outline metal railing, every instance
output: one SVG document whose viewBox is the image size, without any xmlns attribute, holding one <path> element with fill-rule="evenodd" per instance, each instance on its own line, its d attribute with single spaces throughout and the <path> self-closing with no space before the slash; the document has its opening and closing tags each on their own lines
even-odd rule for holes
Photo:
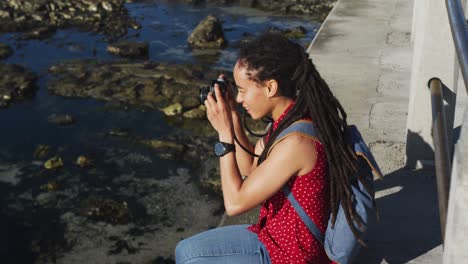
<svg viewBox="0 0 468 264">
<path fill-rule="evenodd" d="M 458 60 L 464 81 L 465 85 L 465 88 L 468 92 L 468 23 L 465 17 L 463 8 L 459 0 L 446 0 L 446 4 L 447 10 L 450 26 Z"/>
<path fill-rule="evenodd" d="M 451 173 L 452 169 L 452 152 L 454 144 L 452 140 L 452 135 L 454 114 L 455 104 L 455 100 L 447 100 L 447 94 L 444 94 L 444 90 L 448 90 L 439 78 L 431 78 L 428 84 L 431 94 L 432 113 L 433 123 L 432 133 L 435 155 L 435 160 L 437 184 L 439 211 L 440 217 L 442 241 L 445 239 L 445 234 Z M 463 8 L 459 0 L 446 0 L 446 4 L 449 21 L 456 52 L 456 55 L 468 94 L 468 22 L 465 17 Z M 451 105 L 448 105 L 450 116 L 446 116 L 444 101 L 450 101 Z"/>
</svg>

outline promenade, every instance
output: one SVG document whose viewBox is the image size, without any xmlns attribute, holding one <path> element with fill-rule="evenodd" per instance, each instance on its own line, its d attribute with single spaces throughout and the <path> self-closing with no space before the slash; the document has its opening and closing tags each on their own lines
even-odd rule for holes
<svg viewBox="0 0 468 264">
<path fill-rule="evenodd" d="M 410 80 L 413 54 L 411 40 L 413 9 L 414 0 L 339 0 L 323 24 L 308 51 L 319 71 L 343 105 L 348 114 L 348 123 L 357 125 L 373 152 L 385 176 L 383 180 L 376 180 L 376 194 L 381 220 L 377 226 L 371 228 L 368 248 L 362 252 L 357 263 L 375 264 L 420 263 L 428 264 L 442 263 L 441 235 L 438 211 L 435 174 L 432 165 L 415 170 L 405 168 L 405 164 L 415 167 L 414 161 L 405 161 L 406 133 Z M 256 219 L 255 212 L 238 217 L 227 217 L 219 224 L 253 223 Z M 433 150 L 427 145 L 428 152 Z"/>
</svg>

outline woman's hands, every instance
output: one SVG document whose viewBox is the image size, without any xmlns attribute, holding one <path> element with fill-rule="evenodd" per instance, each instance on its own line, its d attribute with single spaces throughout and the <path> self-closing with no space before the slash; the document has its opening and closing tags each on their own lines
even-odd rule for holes
<svg viewBox="0 0 468 264">
<path fill-rule="evenodd" d="M 229 83 L 225 94 L 221 94 L 221 91 L 217 83 L 215 85 L 216 101 L 213 94 L 209 93 L 204 103 L 207 109 L 207 117 L 214 129 L 218 132 L 220 141 L 228 143 L 233 143 L 234 139 L 233 115 L 236 115 L 237 113 L 235 102 L 232 98 L 232 93 L 231 88 Z M 224 79 L 224 75 L 220 75 L 219 77 Z"/>
</svg>

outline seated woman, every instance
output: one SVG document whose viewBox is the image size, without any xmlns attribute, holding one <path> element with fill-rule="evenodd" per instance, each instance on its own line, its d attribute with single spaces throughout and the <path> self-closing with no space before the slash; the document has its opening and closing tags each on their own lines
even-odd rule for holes
<svg viewBox="0 0 468 264">
<path fill-rule="evenodd" d="M 238 91 L 235 101 L 229 93 L 222 96 L 219 87 L 215 86 L 216 99 L 211 93 L 205 102 L 208 119 L 219 135 L 219 141 L 216 145 L 216 153 L 219 157 L 222 188 L 225 208 L 228 215 L 238 215 L 262 204 L 258 222 L 252 226 L 244 225 L 221 227 L 207 231 L 181 241 L 176 248 L 176 264 L 199 263 L 314 263 L 318 264 L 331 263 L 322 246 L 309 231 L 282 191 L 282 186 L 288 184 L 300 205 L 324 234 L 330 215 L 334 218 L 341 200 L 345 210 L 352 218 L 356 212 L 350 205 L 350 184 L 345 175 L 356 170 L 354 151 L 346 144 L 346 113 L 316 69 L 302 47 L 282 36 L 274 34 L 264 34 L 242 47 L 234 68 L 233 74 Z M 271 117 L 274 121 L 267 135 L 253 146 L 249 143 L 235 106 L 236 102 L 242 105 L 253 119 Z M 313 122 L 320 135 L 320 141 L 295 131 L 275 142 L 276 137 L 286 128 L 298 120 L 308 120 Z M 258 155 L 253 156 L 241 148 L 239 144 Z M 242 175 L 249 176 L 243 181 Z"/>
</svg>

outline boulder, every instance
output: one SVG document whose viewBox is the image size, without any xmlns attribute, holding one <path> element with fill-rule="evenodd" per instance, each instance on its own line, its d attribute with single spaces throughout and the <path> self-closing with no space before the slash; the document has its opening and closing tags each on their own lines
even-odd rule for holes
<svg viewBox="0 0 468 264">
<path fill-rule="evenodd" d="M 37 89 L 36 81 L 38 77 L 33 73 L 27 70 L 23 67 L 19 65 L 12 65 L 8 64 L 0 63 L 0 108 L 9 106 L 11 103 L 28 99 L 34 96 Z"/>
<path fill-rule="evenodd" d="M 148 52 L 149 48 L 149 44 L 146 42 L 135 42 L 123 41 L 118 43 L 110 44 L 107 47 L 107 52 L 118 56 L 132 58 L 147 58 L 149 54 Z"/>
<path fill-rule="evenodd" d="M 177 103 L 170 105 L 162 109 L 161 109 L 165 114 L 165 115 L 169 116 L 173 116 L 178 115 L 182 113 L 182 105 L 180 103 Z"/>
<path fill-rule="evenodd" d="M 218 18 L 212 15 L 209 15 L 198 24 L 187 40 L 189 45 L 193 48 L 204 49 L 217 49 L 222 48 L 226 45 L 226 41 L 224 35 L 223 29 L 221 23 Z"/>
<path fill-rule="evenodd" d="M 51 123 L 63 126 L 74 124 L 75 120 L 71 115 L 65 114 L 51 114 L 48 118 L 48 122 Z"/>
</svg>

